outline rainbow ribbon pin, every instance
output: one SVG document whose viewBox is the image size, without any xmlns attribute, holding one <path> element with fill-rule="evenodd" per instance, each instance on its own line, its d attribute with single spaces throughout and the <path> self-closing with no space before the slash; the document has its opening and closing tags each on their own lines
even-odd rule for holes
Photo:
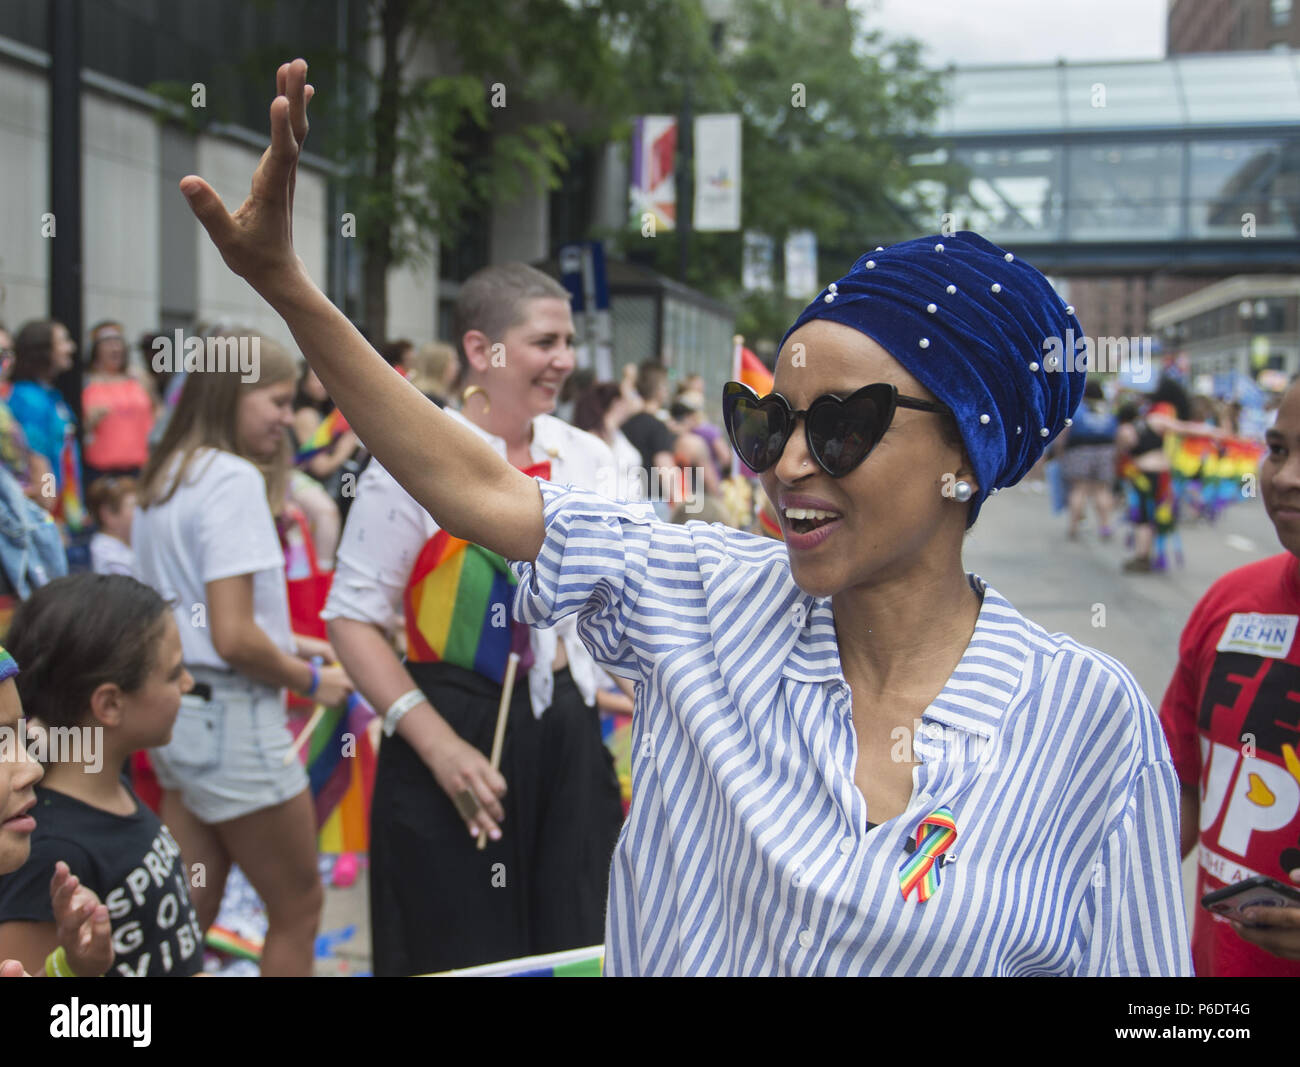
<svg viewBox="0 0 1300 1067">
<path fill-rule="evenodd" d="M 953 816 L 949 808 L 941 806 L 921 821 L 915 832 L 916 849 L 898 870 L 902 894 L 905 901 L 914 886 L 917 890 L 917 900 L 921 903 L 928 901 L 939 888 L 939 875 L 936 860 L 952 846 L 958 836 Z"/>
</svg>

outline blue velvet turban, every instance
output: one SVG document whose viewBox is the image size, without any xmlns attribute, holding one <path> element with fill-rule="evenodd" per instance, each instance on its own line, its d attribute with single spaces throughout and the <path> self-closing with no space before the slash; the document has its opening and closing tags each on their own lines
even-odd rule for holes
<svg viewBox="0 0 1300 1067">
<path fill-rule="evenodd" d="M 973 522 L 987 493 L 1019 482 L 1069 420 L 1082 398 L 1086 375 L 1066 350 L 1084 333 L 1073 313 L 1038 270 L 975 233 L 963 231 L 951 236 L 931 236 L 897 244 L 862 256 L 845 276 L 829 286 L 802 312 L 784 338 L 811 319 L 823 319 L 849 326 L 872 338 L 953 412 L 980 487 L 971 499 L 969 522 Z"/>
</svg>

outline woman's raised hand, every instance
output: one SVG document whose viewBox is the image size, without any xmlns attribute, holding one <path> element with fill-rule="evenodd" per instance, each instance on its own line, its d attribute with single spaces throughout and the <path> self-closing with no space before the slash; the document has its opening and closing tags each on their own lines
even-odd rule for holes
<svg viewBox="0 0 1300 1067">
<path fill-rule="evenodd" d="M 233 214 L 228 212 L 220 197 L 203 178 L 188 174 L 180 183 L 181 191 L 228 266 L 274 306 L 276 296 L 300 283 L 307 274 L 292 245 L 292 219 L 297 163 L 308 129 L 306 109 L 315 89 L 306 83 L 307 63 L 302 59 L 281 65 L 277 72 L 277 95 L 270 107 L 271 143 L 262 156 L 253 175 L 249 195 Z"/>
</svg>

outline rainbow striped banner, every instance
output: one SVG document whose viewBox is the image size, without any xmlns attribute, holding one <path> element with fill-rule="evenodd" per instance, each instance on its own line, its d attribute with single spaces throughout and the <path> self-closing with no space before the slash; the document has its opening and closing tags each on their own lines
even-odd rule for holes
<svg viewBox="0 0 1300 1067">
<path fill-rule="evenodd" d="M 421 977 L 600 977 L 603 970 L 604 945 L 589 947 L 542 955 L 521 958 L 473 967 L 428 974 Z"/>
<path fill-rule="evenodd" d="M 349 425 L 337 406 L 323 419 L 314 432 L 299 448 L 294 461 L 300 465 L 322 451 L 332 446 L 339 437 L 350 429 Z"/>
<path fill-rule="evenodd" d="M 949 808 L 941 806 L 921 821 L 915 832 L 915 850 L 899 869 L 900 883 L 903 897 L 905 901 L 912 889 L 917 888 L 917 902 L 924 903 L 932 897 L 939 887 L 938 869 L 936 860 L 951 847 L 957 837 L 955 822 Z"/>
</svg>

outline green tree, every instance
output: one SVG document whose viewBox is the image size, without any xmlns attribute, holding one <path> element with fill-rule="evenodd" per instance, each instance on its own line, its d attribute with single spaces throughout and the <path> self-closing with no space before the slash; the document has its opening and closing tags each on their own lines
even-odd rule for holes
<svg viewBox="0 0 1300 1067">
<path fill-rule="evenodd" d="M 337 152 L 352 164 L 344 179 L 346 207 L 356 215 L 356 230 L 363 252 L 366 320 L 377 333 L 387 318 L 387 271 L 397 265 L 426 263 L 439 242 L 455 240 L 476 208 L 517 197 L 529 190 L 556 188 L 572 144 L 624 135 L 635 107 L 625 70 L 645 67 L 647 46 L 698 18 L 693 0 L 370 0 L 371 26 L 379 60 L 373 71 L 364 60 L 370 48 L 354 49 L 352 82 L 367 88 L 339 103 Z"/>
<path fill-rule="evenodd" d="M 914 221 L 899 208 L 902 195 L 933 172 L 908 165 L 908 158 L 940 103 L 937 81 L 921 67 L 915 40 L 887 40 L 853 7 L 827 7 L 804 0 L 737 0 L 718 40 L 718 69 L 692 82 L 693 111 L 736 111 L 742 115 L 742 226 L 771 235 L 779 251 L 787 234 L 804 228 L 816 233 L 822 275 L 844 271 L 863 251 L 929 224 L 929 219 Z M 741 288 L 742 234 L 694 233 L 686 282 L 736 307 L 739 330 L 750 338 L 779 338 L 802 303 L 784 298 L 779 276 L 775 294 L 746 294 Z M 655 266 L 676 276 L 679 233 L 655 237 Z M 681 91 L 662 84 L 657 94 L 647 85 L 644 97 L 663 109 L 678 111 Z M 641 237 L 624 237 L 624 248 L 635 248 Z M 938 228 L 938 205 L 934 205 L 932 228 Z"/>
</svg>

